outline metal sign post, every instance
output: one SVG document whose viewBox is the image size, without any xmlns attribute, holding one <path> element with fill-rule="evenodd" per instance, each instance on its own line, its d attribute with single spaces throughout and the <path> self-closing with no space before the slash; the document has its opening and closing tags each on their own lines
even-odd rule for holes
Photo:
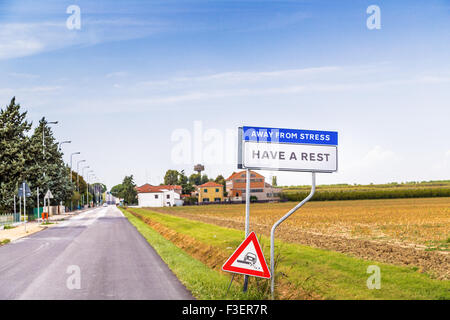
<svg viewBox="0 0 450 320">
<path fill-rule="evenodd" d="M 245 213 L 246 211 L 245 226 L 245 237 L 246 239 L 249 235 L 250 212 L 250 186 L 251 174 L 249 169 L 247 169 L 246 172 L 246 208 Z M 244 277 L 244 281 L 243 292 L 247 292 L 248 288 L 249 275 L 245 275 Z"/>
<path fill-rule="evenodd" d="M 24 181 L 23 184 L 23 190 L 24 206 L 24 227 L 26 233 L 26 225 L 27 221 L 26 216 L 26 185 Z"/>
<path fill-rule="evenodd" d="M 37 187 L 37 220 L 39 223 L 39 208 L 40 210 L 39 203 L 39 187 Z"/>
<path fill-rule="evenodd" d="M 54 198 L 50 190 L 48 189 L 44 197 L 44 211 L 45 209 L 45 204 L 47 199 L 47 221 L 48 223 L 48 218 L 50 207 L 50 199 L 53 199 Z"/>
<path fill-rule="evenodd" d="M 310 194 L 301 202 L 292 209 L 272 226 L 271 232 L 270 247 L 270 264 L 272 277 L 271 280 L 271 296 L 273 300 L 274 298 L 275 275 L 274 247 L 274 237 L 276 228 L 285 220 L 312 198 L 315 192 L 316 184 L 316 179 L 315 172 L 312 172 L 312 186 Z"/>
</svg>

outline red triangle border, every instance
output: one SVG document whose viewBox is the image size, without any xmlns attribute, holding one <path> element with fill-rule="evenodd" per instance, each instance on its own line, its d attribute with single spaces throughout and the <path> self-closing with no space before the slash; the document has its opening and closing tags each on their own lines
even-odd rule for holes
<svg viewBox="0 0 450 320">
<path fill-rule="evenodd" d="M 222 270 L 225 271 L 254 276 L 268 279 L 272 277 L 268 268 L 263 254 L 259 243 L 255 233 L 251 232 L 249 236 L 243 241 L 231 256 L 225 263 L 222 267 Z M 257 255 L 262 267 L 263 271 L 258 271 L 241 268 L 232 266 L 232 265 L 238 257 L 247 246 L 251 242 L 253 242 Z"/>
</svg>

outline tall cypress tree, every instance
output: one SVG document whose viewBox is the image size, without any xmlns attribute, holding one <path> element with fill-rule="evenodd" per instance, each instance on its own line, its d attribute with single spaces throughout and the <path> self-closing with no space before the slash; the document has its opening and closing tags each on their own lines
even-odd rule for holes
<svg viewBox="0 0 450 320">
<path fill-rule="evenodd" d="M 39 186 L 41 203 L 43 202 L 43 197 L 46 191 L 50 190 L 55 198 L 51 202 L 58 205 L 60 201 L 68 200 L 72 197 L 73 187 L 69 173 L 69 168 L 63 163 L 62 154 L 58 149 L 58 143 L 56 142 L 50 127 L 44 117 L 39 121 L 39 125 L 35 129 L 33 134 L 30 138 L 30 153 L 32 156 L 27 159 L 28 165 L 27 164 L 29 180 L 33 186 L 32 191 L 33 197 L 36 197 L 36 188 Z"/>
<path fill-rule="evenodd" d="M 0 111 L 0 212 L 13 212 L 13 207 L 14 195 L 17 191 L 18 184 L 27 178 L 26 164 L 29 150 L 29 138 L 25 135 L 31 128 L 31 123 L 26 120 L 27 112 L 21 112 L 20 105 L 15 103 L 15 97 L 13 97 L 9 105 Z"/>
</svg>

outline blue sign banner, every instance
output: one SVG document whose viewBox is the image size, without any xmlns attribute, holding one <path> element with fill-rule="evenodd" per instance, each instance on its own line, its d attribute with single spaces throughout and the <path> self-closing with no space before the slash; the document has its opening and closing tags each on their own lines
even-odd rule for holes
<svg viewBox="0 0 450 320">
<path fill-rule="evenodd" d="M 279 143 L 302 144 L 328 145 L 337 146 L 338 144 L 338 133 L 333 131 L 325 131 L 309 130 L 295 129 L 277 128 L 255 127 L 243 126 L 243 141 L 252 141 L 266 143 Z"/>
</svg>

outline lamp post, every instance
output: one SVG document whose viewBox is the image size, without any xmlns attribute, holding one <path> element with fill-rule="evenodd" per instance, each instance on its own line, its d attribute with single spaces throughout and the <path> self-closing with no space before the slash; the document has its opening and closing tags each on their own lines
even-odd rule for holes
<svg viewBox="0 0 450 320">
<path fill-rule="evenodd" d="M 44 131 L 45 127 L 45 125 L 44 123 L 42 137 L 43 141 L 42 139 L 43 147 L 43 154 L 45 157 L 45 129 Z M 55 121 L 51 122 L 46 122 L 47 125 L 54 124 L 58 124 L 58 121 Z"/>
<path fill-rule="evenodd" d="M 92 174 L 93 170 L 91 170 L 87 172 L 86 180 L 87 184 L 86 195 L 86 199 L 88 204 L 88 208 L 90 203 L 89 200 L 89 186 L 90 178 Z"/>
<path fill-rule="evenodd" d="M 70 158 L 70 177 L 72 173 L 72 162 L 73 156 L 82 153 L 80 152 L 73 152 L 75 153 L 71 153 Z"/>
<path fill-rule="evenodd" d="M 61 141 L 63 142 L 59 142 L 58 147 L 59 152 L 61 149 L 61 145 L 67 143 L 68 144 L 72 142 L 70 141 Z"/>
<path fill-rule="evenodd" d="M 52 124 L 58 124 L 58 121 L 55 121 L 51 122 L 45 122 L 43 125 L 42 139 L 43 153 L 43 159 L 45 162 L 45 124 L 49 125 Z M 45 179 L 45 168 L 44 166 L 44 170 L 43 175 Z"/>
<path fill-rule="evenodd" d="M 88 166 L 84 166 L 82 169 L 82 175 L 84 178 L 84 170 L 90 167 Z M 83 204 L 84 206 L 84 202 L 83 200 Z"/>
<path fill-rule="evenodd" d="M 77 191 L 79 191 L 79 164 L 83 162 L 86 162 L 86 160 L 81 160 L 77 162 Z"/>
<path fill-rule="evenodd" d="M 70 158 L 70 163 L 69 176 L 69 180 L 71 184 L 73 183 L 72 180 L 72 160 L 74 155 L 80 154 L 80 152 L 73 152 L 75 153 L 71 153 Z M 73 209 L 73 204 L 71 199 L 71 212 Z"/>
</svg>

